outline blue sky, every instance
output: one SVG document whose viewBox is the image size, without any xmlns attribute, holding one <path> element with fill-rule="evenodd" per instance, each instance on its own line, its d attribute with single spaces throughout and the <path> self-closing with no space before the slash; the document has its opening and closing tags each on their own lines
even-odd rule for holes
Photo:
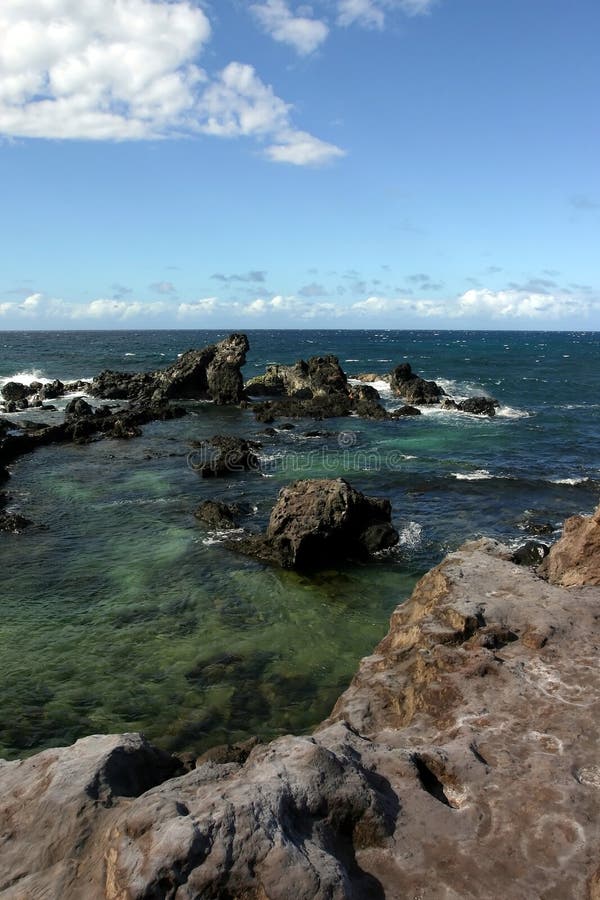
<svg viewBox="0 0 600 900">
<path fill-rule="evenodd" d="M 307 4 L 278 0 L 192 2 L 157 0 L 3 0 L 0 9 L 0 166 L 2 191 L 0 293 L 0 328 L 202 328 L 319 327 L 600 329 L 600 217 L 599 64 L 600 4 L 595 0 L 320 0 Z"/>
</svg>

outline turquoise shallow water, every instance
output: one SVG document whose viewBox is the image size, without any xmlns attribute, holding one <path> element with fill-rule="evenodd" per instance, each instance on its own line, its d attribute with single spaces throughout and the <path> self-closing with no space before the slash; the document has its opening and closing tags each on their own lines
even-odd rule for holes
<svg viewBox="0 0 600 900">
<path fill-rule="evenodd" d="M 315 423 L 297 423 L 296 429 L 266 438 L 250 412 L 191 404 L 188 418 L 145 426 L 143 437 L 129 442 L 105 441 L 81 447 L 49 447 L 17 462 L 8 488 L 18 508 L 37 525 L 22 535 L 1 535 L 2 587 L 0 626 L 0 756 L 14 757 L 93 732 L 142 730 L 164 747 L 195 751 L 223 741 L 309 729 L 326 715 L 360 660 L 385 633 L 390 612 L 410 591 L 417 577 L 465 539 L 486 533 L 515 544 L 528 538 L 527 523 L 551 523 L 557 530 L 567 514 L 592 511 L 600 495 L 599 334 L 558 334 L 362 332 L 255 332 L 246 372 L 248 378 L 269 361 L 288 361 L 315 353 L 336 352 L 348 372 L 384 372 L 407 357 L 424 376 L 439 379 L 456 395 L 490 392 L 501 401 L 500 416 L 492 420 L 437 412 L 398 422 L 373 423 L 357 419 L 332 420 L 317 426 L 327 433 L 312 439 L 301 434 Z M 402 542 L 396 550 L 367 566 L 351 566 L 310 577 L 271 569 L 231 553 L 192 516 L 204 497 L 246 501 L 253 510 L 250 527 L 264 526 L 279 488 L 294 477 L 345 475 L 357 488 L 391 499 Z M 148 369 L 167 364 L 186 348 L 217 339 L 216 333 L 125 332 L 77 334 L 0 333 L 0 381 L 21 372 L 65 379 L 92 375 L 104 368 Z M 188 464 L 193 442 L 218 432 L 232 432 L 261 439 L 262 473 L 235 475 L 219 483 L 202 481 Z"/>
</svg>

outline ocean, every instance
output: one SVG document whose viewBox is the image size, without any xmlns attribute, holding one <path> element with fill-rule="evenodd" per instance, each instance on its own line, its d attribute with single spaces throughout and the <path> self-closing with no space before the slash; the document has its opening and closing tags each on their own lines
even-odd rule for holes
<svg viewBox="0 0 600 900">
<path fill-rule="evenodd" d="M 567 332 L 358 331 L 247 331 L 251 347 L 244 373 L 249 379 L 271 362 L 287 363 L 314 355 L 335 354 L 346 372 L 383 374 L 407 360 L 418 374 L 437 381 L 454 397 L 490 394 L 501 403 L 494 419 L 424 408 L 422 416 L 378 423 L 353 417 L 316 423 L 301 420 L 269 437 L 250 411 L 188 402 L 188 417 L 144 426 L 140 439 L 45 447 L 15 462 L 7 487 L 12 505 L 35 524 L 20 535 L 0 534 L 2 585 L 0 612 L 0 757 L 15 758 L 95 732 L 141 731 L 168 750 L 198 752 L 217 743 L 309 730 L 327 715 L 359 663 L 386 632 L 389 615 L 423 573 L 466 540 L 486 535 L 516 547 L 541 532 L 546 543 L 556 539 L 566 516 L 591 513 L 600 500 L 600 333 Z M 368 564 L 335 567 L 311 576 L 270 568 L 224 548 L 222 533 L 208 531 L 192 514 L 207 497 L 249 504 L 251 528 L 264 527 L 280 487 L 298 477 L 343 477 L 365 493 L 390 498 L 401 543 Z M 171 364 L 184 350 L 220 340 L 227 332 L 201 331 L 31 332 L 0 332 L 0 382 L 90 378 L 107 368 L 127 371 L 150 370 Z M 261 472 L 233 474 L 222 480 L 202 480 L 193 468 L 193 443 L 218 433 L 238 434 L 260 441 Z M 61 421 L 64 398 L 55 413 L 44 413 L 44 421 Z M 386 406 L 400 405 L 378 380 Z M 31 419 L 41 414 L 28 411 L 14 416 Z"/>
</svg>

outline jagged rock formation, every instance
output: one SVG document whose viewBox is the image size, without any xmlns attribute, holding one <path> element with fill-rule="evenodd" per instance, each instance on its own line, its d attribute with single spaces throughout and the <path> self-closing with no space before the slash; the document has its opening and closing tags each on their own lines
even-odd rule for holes
<svg viewBox="0 0 600 900">
<path fill-rule="evenodd" d="M 600 505 L 592 516 L 575 516 L 566 520 L 562 538 L 550 548 L 550 552 L 540 570 L 552 583 L 568 587 L 584 585 L 600 585 Z"/>
<path fill-rule="evenodd" d="M 283 488 L 272 511 L 265 535 L 252 535 L 242 540 L 229 543 L 231 548 L 285 568 L 310 569 L 321 568 L 346 559 L 366 559 L 370 554 L 393 546 L 398 540 L 398 534 L 391 524 L 391 506 L 388 500 L 364 496 L 342 478 L 334 479 L 309 479 L 297 481 Z"/>
<path fill-rule="evenodd" d="M 427 381 L 414 373 L 409 363 L 402 363 L 394 368 L 390 374 L 390 385 L 394 393 L 411 405 L 427 405 L 439 403 L 445 392 L 435 381 Z"/>
<path fill-rule="evenodd" d="M 499 405 L 498 401 L 493 398 L 482 396 L 463 399 L 457 402 L 449 398 L 445 398 L 442 402 L 442 408 L 447 410 L 452 409 L 476 415 L 494 416 Z"/>
<path fill-rule="evenodd" d="M 125 399 L 140 402 L 158 402 L 173 399 L 209 399 L 220 405 L 240 403 L 244 398 L 243 381 L 240 369 L 244 365 L 249 347 L 246 335 L 237 333 L 214 345 L 210 345 L 200 350 L 188 350 L 169 368 L 149 373 L 126 373 L 106 371 L 94 378 L 90 391 L 92 395 L 102 399 Z"/>
<path fill-rule="evenodd" d="M 509 549 L 482 539 L 459 548 L 420 581 L 411 598 L 394 611 L 388 634 L 364 661 L 328 719 L 309 737 L 286 737 L 236 753 L 214 754 L 187 773 L 136 735 L 85 738 L 69 748 L 50 750 L 22 762 L 0 763 L 0 897 L 4 900 L 199 900 L 384 900 L 463 900 L 598 898 L 600 894 L 600 763 L 600 673 L 597 665 L 599 588 L 593 585 L 564 589 L 511 562 Z M 582 581 L 596 578 L 587 569 Z"/>
<path fill-rule="evenodd" d="M 294 418 L 307 417 L 318 419 L 346 416 L 353 412 L 368 418 L 387 418 L 387 411 L 379 404 L 380 396 L 374 388 L 361 385 L 351 386 L 336 356 L 311 357 L 308 361 L 300 360 L 291 366 L 277 365 L 268 366 L 265 375 L 256 377 L 247 382 L 246 389 L 251 396 L 261 397 L 265 396 L 278 398 L 254 404 L 254 412 L 258 421 L 269 423 L 280 417 Z"/>
</svg>

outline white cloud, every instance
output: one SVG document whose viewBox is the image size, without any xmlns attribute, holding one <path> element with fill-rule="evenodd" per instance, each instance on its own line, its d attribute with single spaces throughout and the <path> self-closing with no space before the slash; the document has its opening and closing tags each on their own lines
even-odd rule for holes
<svg viewBox="0 0 600 900">
<path fill-rule="evenodd" d="M 35 293 L 30 295 L 20 304 L 20 308 L 24 311 L 29 314 L 34 314 L 38 309 L 43 295 L 40 293 Z"/>
<path fill-rule="evenodd" d="M 436 0 L 338 0 L 337 8 L 338 12 L 337 23 L 343 27 L 356 24 L 364 27 L 382 29 L 385 23 L 385 16 L 387 11 L 399 10 L 409 16 L 424 14 L 429 12 Z"/>
<path fill-rule="evenodd" d="M 209 315 L 213 313 L 217 310 L 218 306 L 217 298 L 212 297 L 189 303 L 180 303 L 177 309 L 177 314 L 178 318 L 185 318 L 199 316 Z"/>
<path fill-rule="evenodd" d="M 321 140 L 305 132 L 292 130 L 286 130 L 277 136 L 278 142 L 270 145 L 265 152 L 268 158 L 274 161 L 291 163 L 297 165 L 320 165 L 345 155 L 345 151 L 335 145 Z"/>
<path fill-rule="evenodd" d="M 342 26 L 348 26 L 354 24 L 358 24 L 364 27 L 371 28 L 383 28 L 385 19 L 385 15 L 379 4 L 374 0 L 339 0 L 338 5 L 338 24 Z"/>
<path fill-rule="evenodd" d="M 165 304 L 160 302 L 152 303 L 144 303 L 137 301 L 120 301 L 112 299 L 96 299 L 85 305 L 62 306 L 69 318 L 75 319 L 84 318 L 101 319 L 108 318 L 116 320 L 130 319 L 137 316 L 158 315 L 167 311 L 169 307 Z"/>
<path fill-rule="evenodd" d="M 186 0 L 173 3 L 135 0 L 3 0 L 0 9 L 0 132 L 15 136 L 54 138 L 114 139 L 155 137 L 185 126 L 200 81 L 205 77 L 193 62 L 212 32 L 206 14 Z"/>
<path fill-rule="evenodd" d="M 494 291 L 487 289 L 470 289 L 458 298 L 456 310 L 458 315 L 488 316 L 494 319 L 520 318 L 527 319 L 556 319 L 572 315 L 587 314 L 594 305 L 593 300 L 567 294 L 560 295 L 513 290 Z"/>
<path fill-rule="evenodd" d="M 342 150 L 292 126 L 292 108 L 259 78 L 253 66 L 233 61 L 212 79 L 197 66 L 197 59 L 212 34 L 208 16 L 190 0 L 0 0 L 0 134 L 17 137 L 101 140 L 151 139 L 203 134 L 224 137 L 255 137 L 265 142 L 267 159 L 299 165 L 316 165 L 344 154 Z M 269 18 L 271 33 L 292 42 L 299 52 L 308 52 L 327 36 L 325 23 L 302 16 L 292 16 L 283 0 L 265 0 L 255 7 Z"/>
<path fill-rule="evenodd" d="M 415 314 L 421 317 L 448 315 L 447 306 L 438 300 L 404 298 L 392 299 L 373 296 L 352 304 L 351 310 L 361 315 L 376 315 L 402 312 Z"/>
<path fill-rule="evenodd" d="M 291 107 L 274 94 L 272 87 L 263 83 L 252 66 L 232 61 L 221 73 L 219 77 L 206 90 L 201 101 L 200 109 L 204 119 L 202 129 L 205 133 L 225 137 L 248 136 L 253 135 L 273 141 L 265 148 L 265 155 L 273 161 L 302 165 L 319 165 L 346 154 L 341 148 L 323 141 L 305 132 L 294 129 L 291 124 Z"/>
<path fill-rule="evenodd" d="M 219 77 L 205 91 L 200 104 L 200 109 L 203 119 L 202 129 L 205 133 L 226 137 L 233 137 L 241 135 L 266 135 L 286 129 L 289 123 L 290 106 L 275 95 L 272 87 L 264 84 L 260 79 L 252 66 L 232 61 L 221 73 Z"/>
<path fill-rule="evenodd" d="M 274 40 L 290 45 L 301 55 L 308 55 L 324 42 L 327 37 L 329 30 L 327 26 L 323 21 L 302 15 L 294 15 L 285 0 L 264 0 L 264 2 L 252 4 L 250 9 L 264 30 L 272 36 Z"/>
</svg>

